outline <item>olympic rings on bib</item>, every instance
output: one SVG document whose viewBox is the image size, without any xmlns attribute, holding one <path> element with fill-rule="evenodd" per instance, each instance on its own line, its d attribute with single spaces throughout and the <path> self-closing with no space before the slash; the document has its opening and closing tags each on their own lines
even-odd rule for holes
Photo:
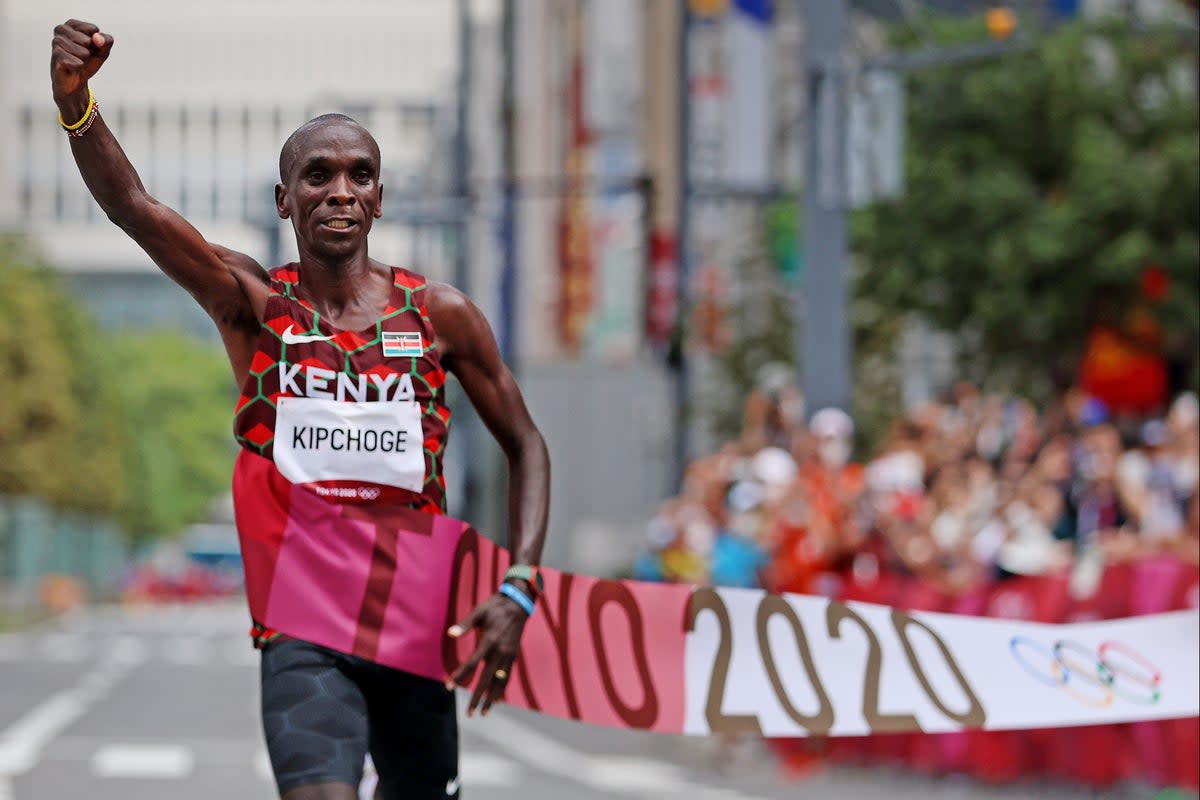
<svg viewBox="0 0 1200 800">
<path fill-rule="evenodd" d="M 1094 652 L 1076 641 L 1059 639 L 1050 647 L 1024 636 L 1014 636 L 1008 645 L 1014 660 L 1032 677 L 1050 687 L 1063 689 L 1069 696 L 1087 706 L 1105 708 L 1111 706 L 1117 697 L 1136 704 L 1153 705 L 1160 700 L 1161 670 L 1129 645 L 1115 641 L 1104 641 Z M 1050 674 L 1032 662 L 1029 656 L 1031 652 L 1043 655 Z M 1127 684 L 1135 684 L 1146 691 L 1140 692 L 1128 688 Z"/>
</svg>

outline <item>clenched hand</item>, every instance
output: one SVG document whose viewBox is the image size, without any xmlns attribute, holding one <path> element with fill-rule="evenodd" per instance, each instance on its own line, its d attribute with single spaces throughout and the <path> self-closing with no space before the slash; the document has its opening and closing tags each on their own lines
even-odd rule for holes
<svg viewBox="0 0 1200 800">
<path fill-rule="evenodd" d="M 87 100 L 84 92 L 90 78 L 96 74 L 110 54 L 114 41 L 112 36 L 101 32 L 95 24 L 72 19 L 56 27 L 54 31 L 51 56 L 51 78 L 54 97 L 62 109 L 65 102 L 82 98 L 85 107 Z M 85 108 L 81 106 L 78 110 L 81 116 Z"/>
</svg>

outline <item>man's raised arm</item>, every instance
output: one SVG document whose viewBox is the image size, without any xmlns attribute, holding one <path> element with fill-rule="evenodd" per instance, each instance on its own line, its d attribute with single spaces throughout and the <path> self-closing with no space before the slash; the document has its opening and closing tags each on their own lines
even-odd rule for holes
<svg viewBox="0 0 1200 800">
<path fill-rule="evenodd" d="M 146 191 L 129 160 L 101 116 L 87 83 L 109 57 L 115 39 L 90 23 L 72 20 L 56 27 L 52 43 L 51 74 L 54 99 L 60 111 L 62 125 L 70 136 L 71 148 L 81 174 L 92 195 L 109 218 L 137 242 L 167 275 L 193 295 L 220 327 L 228 345 L 235 330 L 255 330 L 256 309 L 266 296 L 266 273 L 248 256 L 209 244 L 194 227 L 178 213 L 155 200 Z M 230 349 L 236 372 L 240 358 Z"/>
</svg>

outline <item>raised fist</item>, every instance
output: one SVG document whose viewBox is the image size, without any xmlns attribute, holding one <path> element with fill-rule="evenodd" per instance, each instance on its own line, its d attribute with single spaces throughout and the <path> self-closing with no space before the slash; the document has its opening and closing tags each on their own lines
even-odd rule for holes
<svg viewBox="0 0 1200 800">
<path fill-rule="evenodd" d="M 97 25 L 72 19 L 56 27 L 52 41 L 51 70 L 53 92 L 55 99 L 64 99 L 81 92 L 89 80 L 100 68 L 111 52 L 114 41 L 112 36 L 101 33 Z"/>
</svg>

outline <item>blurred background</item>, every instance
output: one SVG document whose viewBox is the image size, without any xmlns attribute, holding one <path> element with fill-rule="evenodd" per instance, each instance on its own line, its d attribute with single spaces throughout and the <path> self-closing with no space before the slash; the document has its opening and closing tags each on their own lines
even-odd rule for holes
<svg viewBox="0 0 1200 800">
<path fill-rule="evenodd" d="M 0 800 L 70 797 L 269 797 L 255 713 L 256 658 L 244 636 L 240 565 L 229 497 L 234 389 L 213 325 L 91 202 L 56 124 L 46 69 L 53 26 L 77 16 L 116 36 L 113 55 L 93 83 L 102 110 L 153 195 L 182 212 L 209 239 L 276 265 L 296 257 L 291 231 L 272 211 L 278 148 L 295 126 L 322 112 L 348 112 L 375 133 L 384 154 L 385 214 L 372 233 L 372 256 L 459 286 L 484 310 L 550 447 L 555 474 L 546 564 L 591 574 L 742 586 L 1045 622 L 1127 616 L 1200 604 L 1198 343 L 1200 339 L 1200 82 L 1196 2 L 1166 0 L 358 0 L 346 4 L 214 1 L 178 7 L 142 0 L 0 2 L 0 633 Z M 687 741 L 561 725 L 508 711 L 465 728 L 464 779 L 473 797 L 606 797 L 1153 797 L 1194 796 L 1200 770 L 1198 720 L 1029 733 L 876 737 L 839 741 Z M 505 540 L 504 460 L 461 396 L 447 465 L 452 513 Z"/>
</svg>

